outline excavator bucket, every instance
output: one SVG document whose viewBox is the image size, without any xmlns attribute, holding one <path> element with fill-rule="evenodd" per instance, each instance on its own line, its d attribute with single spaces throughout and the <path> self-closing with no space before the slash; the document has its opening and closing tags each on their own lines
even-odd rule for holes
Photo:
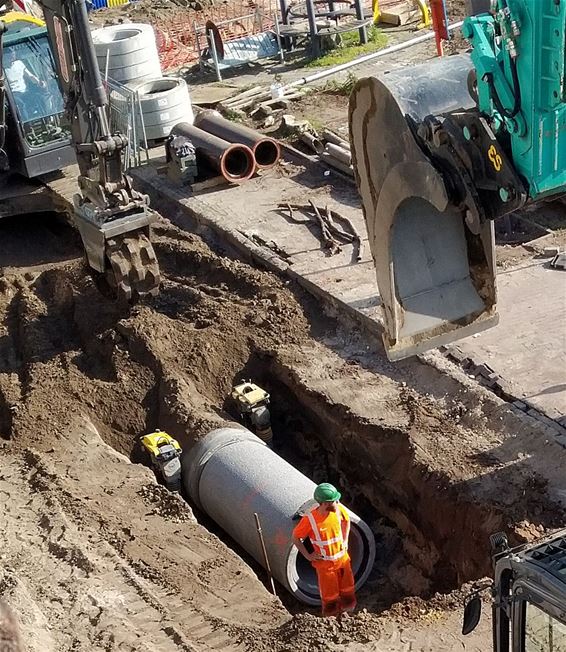
<svg viewBox="0 0 566 652">
<path fill-rule="evenodd" d="M 466 209 L 454 201 L 448 171 L 431 161 L 419 143 L 417 131 L 424 118 L 431 115 L 438 116 L 475 107 L 468 88 L 468 80 L 472 65 L 468 55 L 458 55 L 359 81 L 352 92 L 349 110 L 350 135 L 354 168 L 361 198 L 383 311 L 385 349 L 390 360 L 401 359 L 453 341 L 493 326 L 497 322 L 493 223 L 486 222 L 472 232 L 466 222 Z"/>
</svg>

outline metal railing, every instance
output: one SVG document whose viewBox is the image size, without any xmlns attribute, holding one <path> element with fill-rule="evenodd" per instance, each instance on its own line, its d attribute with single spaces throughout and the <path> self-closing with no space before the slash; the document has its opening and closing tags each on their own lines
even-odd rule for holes
<svg viewBox="0 0 566 652">
<path fill-rule="evenodd" d="M 195 64 L 199 61 L 198 48 L 195 38 L 194 27 L 195 22 L 204 25 L 208 20 L 217 24 L 231 20 L 238 20 L 256 10 L 261 11 L 263 15 L 270 16 L 275 14 L 278 10 L 278 0 L 230 0 L 229 2 L 208 6 L 198 11 L 190 8 L 168 11 L 166 16 L 157 18 L 152 24 L 155 30 L 162 70 L 172 70 Z"/>
<path fill-rule="evenodd" d="M 214 25 L 215 31 L 210 30 L 209 25 L 198 25 L 194 23 L 194 37 L 198 53 L 199 63 L 202 70 L 208 67 L 214 69 L 218 80 L 222 79 L 221 71 L 269 58 L 278 58 L 282 64 L 284 59 L 277 14 L 268 15 L 257 9 L 252 13 L 219 22 Z"/>
<path fill-rule="evenodd" d="M 128 137 L 128 145 L 124 151 L 123 165 L 125 170 L 148 163 L 150 158 L 139 94 L 136 90 L 130 88 L 110 78 L 105 79 L 109 101 L 108 116 L 112 132 L 119 132 Z"/>
</svg>

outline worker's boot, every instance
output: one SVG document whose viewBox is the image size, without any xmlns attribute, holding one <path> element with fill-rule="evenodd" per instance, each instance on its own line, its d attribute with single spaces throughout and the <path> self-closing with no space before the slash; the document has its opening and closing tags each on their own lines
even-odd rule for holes
<svg viewBox="0 0 566 652">
<path fill-rule="evenodd" d="M 349 612 L 347 613 L 353 612 L 356 607 L 357 603 L 355 594 L 351 593 L 342 593 L 340 597 L 340 610 L 343 612 Z"/>
<path fill-rule="evenodd" d="M 340 607 L 340 600 L 329 602 L 323 602 L 322 607 L 322 615 L 326 617 L 331 616 L 335 616 L 339 615 L 341 610 Z"/>
</svg>

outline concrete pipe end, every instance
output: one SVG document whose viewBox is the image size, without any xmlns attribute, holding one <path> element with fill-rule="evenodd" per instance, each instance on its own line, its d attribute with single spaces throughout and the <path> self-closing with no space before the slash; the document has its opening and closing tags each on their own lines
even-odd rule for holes
<svg viewBox="0 0 566 652">
<path fill-rule="evenodd" d="M 143 96 L 155 96 L 160 94 L 169 92 L 182 87 L 186 87 L 186 83 L 184 80 L 172 77 L 156 77 L 153 79 L 145 79 L 130 86 Z"/>
<path fill-rule="evenodd" d="M 366 523 L 355 514 L 348 510 L 351 521 L 351 527 L 349 545 L 349 552 L 351 560 L 352 570 L 354 574 L 356 591 L 360 589 L 366 581 L 374 565 L 376 552 L 375 541 L 372 531 Z M 287 560 L 287 578 L 289 591 L 300 601 L 306 604 L 317 606 L 321 604 L 316 572 L 309 562 L 301 555 L 295 547 L 291 545 Z"/>
<path fill-rule="evenodd" d="M 281 152 L 279 144 L 274 140 L 270 138 L 266 138 L 258 141 L 253 148 L 253 152 L 256 164 L 259 169 L 269 169 L 275 166 L 281 157 Z"/>
<path fill-rule="evenodd" d="M 226 150 L 221 159 L 220 166 L 222 175 L 225 179 L 234 183 L 240 183 L 247 180 L 254 174 L 256 167 L 256 163 L 253 152 L 249 147 L 239 144 L 233 144 Z"/>
<path fill-rule="evenodd" d="M 92 32 L 92 38 L 95 45 L 111 44 L 137 38 L 144 34 L 153 34 L 153 28 L 146 24 L 133 23 L 125 25 L 113 25 L 100 28 Z"/>
</svg>

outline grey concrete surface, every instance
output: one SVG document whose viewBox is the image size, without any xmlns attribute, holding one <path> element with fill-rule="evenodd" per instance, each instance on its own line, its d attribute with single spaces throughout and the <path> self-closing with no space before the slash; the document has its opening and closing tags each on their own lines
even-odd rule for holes
<svg viewBox="0 0 566 652">
<path fill-rule="evenodd" d="M 498 279 L 500 323 L 496 327 L 473 336 L 458 344 L 463 351 L 480 357 L 501 376 L 515 384 L 522 394 L 521 398 L 551 418 L 557 419 L 566 415 L 566 271 L 550 268 L 547 261 L 539 261 L 513 269 L 500 271 Z"/>
<path fill-rule="evenodd" d="M 289 160 L 282 168 L 253 179 L 240 186 L 223 187 L 193 196 L 189 189 L 174 185 L 153 166 L 135 169 L 132 174 L 138 185 L 152 197 L 153 205 L 182 228 L 210 230 L 235 247 L 247 257 L 288 275 L 316 296 L 328 307 L 333 307 L 358 321 L 364 328 L 376 333 L 381 330 L 379 304 L 374 268 L 366 237 L 362 262 L 353 261 L 353 246 L 345 245 L 340 253 L 330 256 L 322 249 L 317 227 L 290 222 L 277 208 L 278 202 L 307 203 L 309 199 L 321 206 L 328 205 L 349 218 L 360 234 L 366 234 L 365 225 L 355 189 L 340 176 L 332 172 L 326 176 L 323 168 L 317 165 L 305 168 Z M 539 260 L 534 265 L 501 272 L 499 279 L 499 306 L 501 321 L 497 328 L 463 342 L 468 351 L 488 363 L 498 375 L 512 383 L 517 390 L 517 398 L 528 397 L 530 403 L 551 419 L 558 419 L 566 413 L 566 272 L 547 269 Z M 297 212 L 296 217 L 306 217 Z"/>
<path fill-rule="evenodd" d="M 308 61 L 295 55 L 283 64 L 276 62 L 265 62 L 235 69 L 229 72 L 223 73 L 223 81 L 217 82 L 213 74 L 204 76 L 199 72 L 189 72 L 185 77 L 190 86 L 192 102 L 196 104 L 200 102 L 208 103 L 215 97 L 226 98 L 244 88 L 263 85 L 268 86 L 277 78 L 283 84 L 289 84 L 308 76 L 324 71 L 329 68 L 307 66 Z M 331 80 L 339 84 L 353 74 L 357 79 L 373 75 L 377 72 L 425 61 L 436 56 L 436 47 L 433 40 L 418 44 L 400 52 L 357 65 L 346 71 L 319 81 L 317 85 L 325 85 Z M 388 38 L 387 47 L 420 36 L 423 32 L 415 29 L 415 23 L 402 28 L 383 29 Z"/>
</svg>

